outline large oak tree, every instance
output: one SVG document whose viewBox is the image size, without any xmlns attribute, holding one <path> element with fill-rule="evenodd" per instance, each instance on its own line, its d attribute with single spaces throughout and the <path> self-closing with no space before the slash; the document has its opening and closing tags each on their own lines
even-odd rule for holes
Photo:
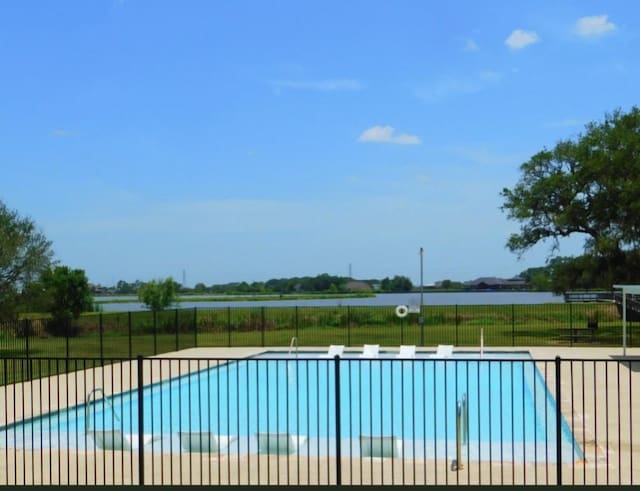
<svg viewBox="0 0 640 491">
<path fill-rule="evenodd" d="M 520 181 L 511 189 L 505 188 L 501 194 L 504 199 L 502 208 L 509 217 L 520 224 L 520 231 L 509 238 L 507 245 L 511 251 L 521 254 L 540 242 L 552 241 L 552 252 L 558 250 L 559 239 L 581 233 L 585 238 L 585 255 L 576 259 L 572 269 L 575 277 L 579 271 L 588 270 L 592 287 L 610 287 L 615 282 L 639 282 L 640 275 L 640 109 L 634 106 L 628 113 L 618 110 L 605 116 L 604 121 L 588 123 L 583 134 L 572 140 L 560 141 L 552 150 L 544 149 L 522 164 Z M 565 288 L 574 287 L 570 278 L 565 278 Z"/>
</svg>

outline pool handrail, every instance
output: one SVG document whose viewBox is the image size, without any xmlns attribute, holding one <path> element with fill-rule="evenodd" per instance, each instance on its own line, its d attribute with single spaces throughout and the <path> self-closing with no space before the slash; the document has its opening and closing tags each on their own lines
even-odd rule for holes
<svg viewBox="0 0 640 491">
<path fill-rule="evenodd" d="M 99 393 L 102 394 L 102 400 L 106 402 L 109 406 L 113 414 L 119 423 L 120 419 L 113 405 L 110 400 L 106 395 L 103 389 L 99 387 L 94 387 L 87 395 L 85 402 L 85 422 L 86 426 L 85 430 L 87 434 L 90 432 L 90 419 L 89 414 L 92 395 L 93 397 L 93 402 L 97 402 L 96 401 L 95 395 Z"/>
<path fill-rule="evenodd" d="M 461 399 L 457 401 L 456 408 L 456 459 L 452 464 L 452 469 L 456 471 L 463 470 L 464 466 L 462 459 L 463 455 L 462 450 L 462 445 L 466 445 L 468 442 L 468 407 L 467 394 L 463 393 Z"/>
<path fill-rule="evenodd" d="M 298 351 L 299 347 L 298 338 L 295 336 L 291 338 L 291 339 L 289 347 L 289 353 L 288 351 L 289 356 L 290 356 L 293 350 L 294 345 L 295 345 L 295 349 L 296 359 L 298 356 Z"/>
</svg>

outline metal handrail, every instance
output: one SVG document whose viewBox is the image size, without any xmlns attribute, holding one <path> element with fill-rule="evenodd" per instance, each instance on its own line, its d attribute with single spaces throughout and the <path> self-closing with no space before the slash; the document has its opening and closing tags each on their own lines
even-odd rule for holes
<svg viewBox="0 0 640 491">
<path fill-rule="evenodd" d="M 289 351 L 288 354 L 291 355 L 293 349 L 294 343 L 295 345 L 295 349 L 296 359 L 298 356 L 298 338 L 294 336 L 295 337 L 292 337 L 289 347 Z"/>
<path fill-rule="evenodd" d="M 457 401 L 456 408 L 456 458 L 452 465 L 453 470 L 458 471 L 464 469 L 464 465 L 462 462 L 462 445 L 466 445 L 468 442 L 468 404 L 467 395 L 465 392 L 462 396 L 461 400 Z"/>
<path fill-rule="evenodd" d="M 99 388 L 93 388 L 87 395 L 85 406 L 85 415 L 86 429 L 86 433 L 89 433 L 90 429 L 90 418 L 89 414 L 92 396 L 93 396 L 93 402 L 97 402 L 96 401 L 95 395 L 99 393 L 102 395 L 102 400 L 106 402 L 111 409 L 114 416 L 117 421 L 121 421 L 112 403 L 105 393 L 103 389 L 98 387 Z"/>
</svg>

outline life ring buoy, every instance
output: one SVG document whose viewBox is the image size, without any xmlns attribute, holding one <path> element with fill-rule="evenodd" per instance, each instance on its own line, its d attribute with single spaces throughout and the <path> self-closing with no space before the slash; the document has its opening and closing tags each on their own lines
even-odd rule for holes
<svg viewBox="0 0 640 491">
<path fill-rule="evenodd" d="M 400 318 L 404 318 L 408 315 L 409 311 L 408 307 L 405 305 L 398 305 L 395 310 L 396 316 Z"/>
</svg>

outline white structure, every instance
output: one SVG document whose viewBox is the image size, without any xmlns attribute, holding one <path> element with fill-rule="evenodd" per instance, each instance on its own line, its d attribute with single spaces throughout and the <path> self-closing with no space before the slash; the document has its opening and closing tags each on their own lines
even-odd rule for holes
<svg viewBox="0 0 640 491">
<path fill-rule="evenodd" d="M 640 295 L 640 285 L 613 285 L 614 289 L 622 289 L 622 301 L 623 309 L 622 307 L 623 317 L 623 356 L 626 356 L 626 349 L 627 345 L 626 338 L 627 340 L 626 331 L 626 295 L 631 294 Z"/>
</svg>

